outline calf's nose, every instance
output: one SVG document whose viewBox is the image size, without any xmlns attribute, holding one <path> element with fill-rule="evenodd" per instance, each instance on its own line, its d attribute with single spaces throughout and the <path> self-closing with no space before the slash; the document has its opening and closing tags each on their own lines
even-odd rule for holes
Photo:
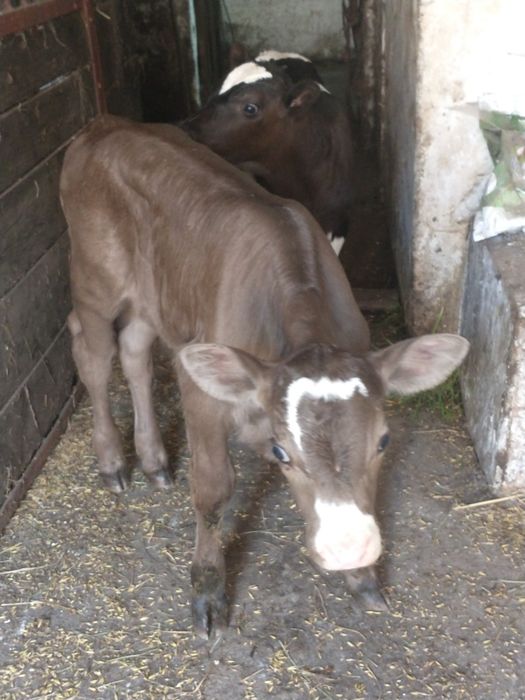
<svg viewBox="0 0 525 700">
<path fill-rule="evenodd" d="M 321 567 L 328 570 L 347 570 L 369 566 L 375 563 L 381 554 L 381 539 L 379 529 L 374 517 L 370 514 L 364 513 L 352 502 L 338 503 L 325 501 L 317 499 L 315 503 L 315 510 L 318 516 L 319 524 L 312 541 L 313 555 Z"/>
</svg>

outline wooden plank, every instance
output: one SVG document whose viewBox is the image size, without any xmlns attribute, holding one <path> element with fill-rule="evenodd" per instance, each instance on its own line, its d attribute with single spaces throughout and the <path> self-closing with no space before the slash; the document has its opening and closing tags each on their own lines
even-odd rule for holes
<svg viewBox="0 0 525 700">
<path fill-rule="evenodd" d="M 104 88 L 104 77 L 102 68 L 99 44 L 95 23 L 95 15 L 92 0 L 82 0 L 82 14 L 85 27 L 87 42 L 90 56 L 94 87 L 96 105 L 98 114 L 107 112 L 106 100 Z"/>
<path fill-rule="evenodd" d="M 11 1 L 14 7 L 5 9 L 0 16 L 0 38 L 4 37 L 17 32 L 21 32 L 33 26 L 47 22 L 52 19 L 79 9 L 80 5 L 80 0 L 48 0 L 35 5 L 21 8 L 16 7 L 19 3 L 14 0 Z"/>
<path fill-rule="evenodd" d="M 399 306 L 399 294 L 397 289 L 376 289 L 354 288 L 353 291 L 356 301 L 361 311 L 366 312 L 386 311 L 391 310 Z"/>
<path fill-rule="evenodd" d="M 65 230 L 66 226 L 58 196 L 58 184 L 64 148 L 49 159 L 43 162 L 39 167 L 0 197 L 0 299 L 6 294 L 56 241 Z"/>
<path fill-rule="evenodd" d="M 40 91 L 43 86 L 88 64 L 89 58 L 82 16 L 77 12 L 59 18 L 41 26 L 28 29 L 21 33 L 7 37 L 0 44 L 0 112 L 4 112 L 12 106 L 28 99 Z"/>
<path fill-rule="evenodd" d="M 6 484 L 10 490 L 3 489 L 2 474 L 0 470 L 0 533 L 3 531 L 36 477 L 40 472 L 49 455 L 55 447 L 66 428 L 70 417 L 84 394 L 83 384 L 76 384 L 71 395 L 66 402 L 52 428 L 43 441 L 29 464 L 15 483 L 10 482 Z M 13 419 L 5 421 L 8 426 L 13 424 Z M 0 432 L 2 429 L 2 417 L 0 413 Z M 3 430 L 0 434 L 0 452 L 2 448 L 1 442 Z"/>
<path fill-rule="evenodd" d="M 71 392 L 75 380 L 76 372 L 71 350 L 71 340 L 68 328 L 63 328 L 43 359 L 35 368 L 28 379 L 26 394 L 41 435 L 44 436 L 48 433 L 61 409 Z"/>
<path fill-rule="evenodd" d="M 2 458 L 0 465 L 0 498 L 4 497 L 14 483 L 18 479 L 40 445 L 42 438 L 30 406 L 26 392 L 21 390 L 0 413 L 0 454 Z"/>
<path fill-rule="evenodd" d="M 220 3 L 210 3 L 206 0 L 194 0 L 198 35 L 199 59 L 199 73 L 201 85 L 201 99 L 204 103 L 220 85 L 224 76 L 229 71 L 226 59 L 226 52 L 222 44 L 220 30 L 222 22 Z"/>
<path fill-rule="evenodd" d="M 98 41 L 101 69 L 104 79 L 104 91 L 109 113 L 128 117 L 138 121 L 142 121 L 142 111 L 140 87 L 144 56 L 144 47 L 138 45 L 135 26 L 129 17 L 138 10 L 132 3 L 123 3 L 118 0 L 95 0 L 95 24 Z M 146 10 L 153 11 L 152 7 Z"/>
<path fill-rule="evenodd" d="M 0 132 L 2 136 L 0 143 L 0 162 L 4 165 L 0 170 L 0 192 L 10 186 L 80 130 L 94 114 L 93 90 L 88 69 L 72 74 L 20 106 L 5 113 L 0 118 Z"/>
<path fill-rule="evenodd" d="M 70 309 L 68 262 L 69 241 L 65 233 L 39 261 L 19 284 L 0 301 L 0 406 L 3 406 L 20 387 L 39 360 L 45 354 L 63 325 Z"/>
<path fill-rule="evenodd" d="M 188 0 L 159 0 L 155 3 L 126 3 L 126 11 L 133 27 L 136 46 L 140 48 L 141 65 L 140 78 L 144 121 L 174 122 L 189 115 L 197 106 L 192 94 L 193 65 L 189 27 Z"/>
</svg>

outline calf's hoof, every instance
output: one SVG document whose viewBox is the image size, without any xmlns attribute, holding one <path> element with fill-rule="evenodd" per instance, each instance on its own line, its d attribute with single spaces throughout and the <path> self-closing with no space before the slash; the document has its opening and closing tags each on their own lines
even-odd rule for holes
<svg viewBox="0 0 525 700">
<path fill-rule="evenodd" d="M 123 467 L 112 473 L 100 473 L 101 478 L 105 487 L 113 493 L 115 494 L 119 494 L 127 490 L 131 482 L 131 473 L 129 469 L 125 467 Z"/>
<path fill-rule="evenodd" d="M 151 485 L 156 488 L 161 489 L 168 489 L 173 487 L 174 481 L 172 476 L 170 472 L 165 468 L 161 468 L 153 472 L 145 473 L 145 475 Z"/>
<path fill-rule="evenodd" d="M 373 569 L 368 568 L 345 571 L 344 574 L 348 585 L 353 597 L 360 609 L 368 611 L 388 612 L 389 608 L 387 602 L 380 589 L 377 575 Z"/>
<path fill-rule="evenodd" d="M 222 600 L 206 595 L 193 596 L 192 603 L 192 613 L 193 627 L 196 635 L 203 639 L 215 639 L 221 637 L 226 631 L 228 624 L 227 616 L 228 614 L 228 605 L 225 596 Z"/>
<path fill-rule="evenodd" d="M 224 588 L 224 582 L 217 569 L 213 567 L 203 567 L 193 565 L 191 575 L 193 591 L 192 602 L 192 611 L 193 627 L 196 634 L 203 639 L 213 639 L 223 635 L 228 625 L 228 603 Z"/>
</svg>

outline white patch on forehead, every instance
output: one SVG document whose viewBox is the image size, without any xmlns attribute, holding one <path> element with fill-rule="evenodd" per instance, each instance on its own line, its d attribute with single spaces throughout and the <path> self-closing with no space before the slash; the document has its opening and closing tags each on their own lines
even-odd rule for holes
<svg viewBox="0 0 525 700">
<path fill-rule="evenodd" d="M 317 82 L 317 84 L 321 90 L 322 91 L 327 92 L 325 93 L 331 94 L 329 90 L 321 83 Z"/>
<path fill-rule="evenodd" d="M 319 526 L 313 542 L 314 549 L 322 558 L 324 568 L 331 570 L 351 569 L 369 565 L 375 562 L 381 553 L 381 539 L 379 529 L 374 517 L 370 514 L 363 513 L 356 504 L 352 502 L 338 503 L 327 501 L 317 498 L 314 503 L 315 511 L 319 519 Z"/>
<path fill-rule="evenodd" d="M 267 50 L 262 52 L 256 57 L 255 61 L 268 61 L 275 60 L 275 61 L 287 59 L 296 59 L 311 63 L 310 59 L 304 56 L 297 53 L 285 53 L 273 50 Z"/>
<path fill-rule="evenodd" d="M 306 396 L 327 401 L 332 400 L 349 400 L 357 392 L 364 396 L 368 396 L 368 391 L 362 380 L 356 377 L 346 380 L 335 380 L 325 377 L 318 380 L 303 377 L 290 383 L 285 400 L 287 407 L 287 423 L 289 431 L 291 432 L 298 447 L 302 450 L 302 433 L 298 418 L 298 407 L 301 400 Z"/>
<path fill-rule="evenodd" d="M 262 66 L 259 65 L 254 62 L 248 62 L 238 66 L 229 73 L 223 83 L 219 91 L 221 95 L 237 85 L 244 83 L 251 83 L 256 82 L 262 79 L 270 79 L 273 77 L 271 73 Z"/>
</svg>

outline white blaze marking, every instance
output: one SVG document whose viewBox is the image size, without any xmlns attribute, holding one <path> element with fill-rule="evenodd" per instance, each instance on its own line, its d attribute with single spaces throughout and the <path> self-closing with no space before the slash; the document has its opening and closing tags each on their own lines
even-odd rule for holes
<svg viewBox="0 0 525 700">
<path fill-rule="evenodd" d="M 329 90 L 321 83 L 317 82 L 317 84 L 321 90 L 322 91 L 327 92 L 325 93 L 331 94 Z"/>
<path fill-rule="evenodd" d="M 219 94 L 223 94 L 232 88 L 242 83 L 251 83 L 256 82 L 262 79 L 273 78 L 272 74 L 262 66 L 258 65 L 254 62 L 248 62 L 238 66 L 229 73 L 225 79 L 220 89 Z"/>
<path fill-rule="evenodd" d="M 267 50 L 260 53 L 255 59 L 255 61 L 269 61 L 273 60 L 277 61 L 289 58 L 296 59 L 311 63 L 310 59 L 304 56 L 297 53 L 283 53 L 278 51 L 272 50 Z"/>
<path fill-rule="evenodd" d="M 331 243 L 332 248 L 337 253 L 335 254 L 339 256 L 341 250 L 344 244 L 345 238 L 341 236 L 334 236 L 330 231 L 327 235 Z"/>
<path fill-rule="evenodd" d="M 298 418 L 298 406 L 304 396 L 326 400 L 347 400 L 353 397 L 356 391 L 368 397 L 368 390 L 362 381 L 356 377 L 346 380 L 335 380 L 325 377 L 315 381 L 309 378 L 304 377 L 291 382 L 288 388 L 285 400 L 287 407 L 287 425 L 299 449 L 302 449 L 302 433 Z"/>
<path fill-rule="evenodd" d="M 316 499 L 314 505 L 315 511 L 319 519 L 319 527 L 314 539 L 313 545 L 316 552 L 322 559 L 324 568 L 331 570 L 337 570 L 357 568 L 374 564 L 381 552 L 381 539 L 379 529 L 373 516 L 362 512 L 354 502 L 337 503 Z"/>
</svg>

